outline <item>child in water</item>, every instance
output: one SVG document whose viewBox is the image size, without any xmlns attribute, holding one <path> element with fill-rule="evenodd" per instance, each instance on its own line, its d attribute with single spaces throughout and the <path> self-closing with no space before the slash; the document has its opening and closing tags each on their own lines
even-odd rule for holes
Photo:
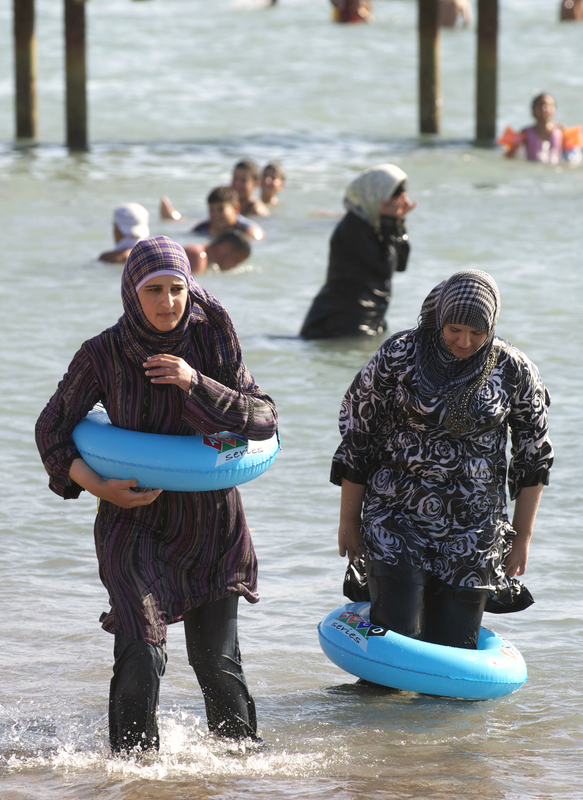
<svg viewBox="0 0 583 800">
<path fill-rule="evenodd" d="M 534 98 L 532 102 L 532 112 L 537 124 L 525 128 L 518 134 L 508 127 L 499 142 L 506 146 L 506 158 L 513 158 L 523 144 L 526 150 L 526 158 L 530 161 L 536 161 L 553 165 L 559 165 L 564 156 L 568 161 L 578 163 L 581 159 L 581 147 L 583 138 L 580 126 L 573 128 L 566 129 L 564 125 L 553 120 L 556 110 L 556 104 L 554 99 L 550 94 L 544 93 Z"/>
<path fill-rule="evenodd" d="M 372 4 L 370 0 L 331 0 L 333 7 L 333 21 L 343 23 L 349 23 L 368 22 L 371 20 L 372 8 Z"/>
<path fill-rule="evenodd" d="M 232 187 L 223 186 L 212 189 L 207 198 L 209 216 L 200 222 L 193 228 L 191 232 L 201 235 L 219 236 L 223 233 L 234 230 L 238 230 L 256 241 L 265 238 L 265 231 L 255 222 L 245 217 L 240 213 L 241 207 L 238 193 Z M 183 218 L 182 214 L 175 209 L 168 197 L 164 196 L 160 202 L 160 218 L 167 220 L 179 220 Z"/>
</svg>

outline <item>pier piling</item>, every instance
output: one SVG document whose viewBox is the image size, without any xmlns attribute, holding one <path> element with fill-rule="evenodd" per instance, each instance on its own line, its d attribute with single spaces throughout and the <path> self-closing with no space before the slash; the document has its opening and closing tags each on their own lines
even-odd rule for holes
<svg viewBox="0 0 583 800">
<path fill-rule="evenodd" d="M 497 99 L 497 47 L 498 25 L 498 0 L 478 0 L 477 45 L 476 90 L 476 144 L 489 145 L 494 142 L 496 133 Z"/>
<path fill-rule="evenodd" d="M 85 0 L 65 0 L 65 39 L 66 61 L 66 114 L 67 144 L 70 150 L 86 150 L 88 141 L 87 128 L 86 60 L 85 29 Z"/>
<path fill-rule="evenodd" d="M 439 133 L 441 117 L 441 103 L 439 38 L 438 15 L 438 0 L 418 0 L 419 70 L 419 124 L 421 133 Z"/>
<path fill-rule="evenodd" d="M 14 43 L 15 63 L 16 121 L 16 139 L 35 139 L 37 134 L 36 53 L 35 15 L 34 0 L 13 0 Z"/>
</svg>

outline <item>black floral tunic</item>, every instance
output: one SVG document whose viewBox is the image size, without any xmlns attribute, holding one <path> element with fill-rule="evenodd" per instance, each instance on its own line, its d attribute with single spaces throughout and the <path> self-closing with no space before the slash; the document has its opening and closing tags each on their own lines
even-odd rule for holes
<svg viewBox="0 0 583 800">
<path fill-rule="evenodd" d="M 548 436 L 547 411 L 551 401 L 536 367 L 514 346 L 499 338 L 494 338 L 495 358 L 491 372 L 469 400 L 467 430 L 455 436 L 447 426 L 458 401 L 454 395 L 431 396 L 420 391 L 416 377 L 416 355 L 419 344 L 418 328 L 391 336 L 356 377 L 343 400 L 339 423 L 342 441 L 333 459 L 331 481 L 340 485 L 343 477 L 354 483 L 366 485 L 362 526 L 364 542 L 369 558 L 400 565 L 426 569 L 452 585 L 496 590 L 509 583 L 504 575 L 504 563 L 515 534 L 506 513 L 506 480 L 513 500 L 523 487 L 547 483 L 554 453 Z M 508 428 L 512 436 L 511 459 L 507 465 L 506 450 Z"/>
</svg>

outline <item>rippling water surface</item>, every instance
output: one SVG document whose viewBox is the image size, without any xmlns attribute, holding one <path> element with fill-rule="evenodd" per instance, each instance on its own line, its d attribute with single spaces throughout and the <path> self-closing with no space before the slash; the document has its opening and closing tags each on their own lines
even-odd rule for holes
<svg viewBox="0 0 583 800">
<path fill-rule="evenodd" d="M 503 161 L 499 152 L 472 148 L 474 29 L 443 32 L 443 139 L 416 137 L 416 5 L 410 0 L 376 0 L 373 26 L 332 26 L 326 1 L 281 0 L 276 8 L 223 0 L 95 1 L 87 5 L 91 152 L 71 157 L 63 147 L 61 3 L 38 0 L 40 146 L 21 150 L 12 147 L 11 2 L 0 0 L 0 235 L 1 425 L 0 700 L 0 796 L 6 800 L 262 798 L 578 798 L 583 794 L 581 668 L 583 660 L 581 580 L 581 350 L 583 342 L 580 208 L 583 170 Z M 327 248 L 345 186 L 359 170 L 384 161 L 395 161 L 409 174 L 410 194 L 420 202 L 410 219 L 412 254 L 407 273 L 396 275 L 389 323 L 392 331 L 412 326 L 427 290 L 455 270 L 469 265 L 487 270 L 499 281 L 503 302 L 498 332 L 521 347 L 538 364 L 553 397 L 552 430 L 558 458 L 538 518 L 527 582 L 538 602 L 524 613 L 486 620 L 519 647 L 529 666 L 529 681 L 519 693 L 497 702 L 471 703 L 359 687 L 320 653 L 315 626 L 340 601 L 343 564 L 335 550 L 338 490 L 328 483 L 329 460 L 338 442 L 336 418 L 343 391 L 380 342 L 303 342 L 294 337 L 325 272 Z M 172 626 L 161 703 L 162 751 L 142 759 L 110 757 L 107 745 L 106 700 L 113 642 L 96 622 L 108 599 L 98 577 L 92 539 L 95 498 L 65 503 L 51 494 L 31 436 L 35 420 L 80 343 L 112 323 L 120 315 L 119 267 L 96 263 L 95 255 L 110 246 L 111 209 L 121 201 L 142 202 L 151 212 L 152 231 L 189 242 L 188 224 L 157 221 L 157 200 L 166 193 L 186 215 L 201 216 L 208 189 L 227 181 L 232 164 L 241 157 L 281 160 L 288 173 L 287 190 L 266 225 L 268 236 L 244 268 L 202 281 L 229 309 L 240 334 L 247 364 L 279 406 L 283 451 L 268 474 L 242 490 L 260 562 L 260 605 L 242 604 L 240 633 L 247 674 L 258 706 L 262 749 L 229 747 L 208 740 L 200 692 L 186 660 L 181 625 Z M 510 0 L 502 5 L 499 124 L 526 125 L 530 98 L 543 90 L 556 94 L 561 121 L 583 123 L 579 61 L 583 25 L 559 25 L 554 2 Z"/>
</svg>

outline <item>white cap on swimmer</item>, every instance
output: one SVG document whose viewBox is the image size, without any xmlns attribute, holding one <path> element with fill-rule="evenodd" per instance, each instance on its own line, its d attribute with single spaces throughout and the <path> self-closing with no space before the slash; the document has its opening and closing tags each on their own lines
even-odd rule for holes
<svg viewBox="0 0 583 800">
<path fill-rule="evenodd" d="M 125 203 L 117 207 L 114 212 L 113 221 L 123 236 L 129 236 L 137 238 L 135 240 L 149 238 L 149 212 L 142 205 L 135 203 Z"/>
</svg>

